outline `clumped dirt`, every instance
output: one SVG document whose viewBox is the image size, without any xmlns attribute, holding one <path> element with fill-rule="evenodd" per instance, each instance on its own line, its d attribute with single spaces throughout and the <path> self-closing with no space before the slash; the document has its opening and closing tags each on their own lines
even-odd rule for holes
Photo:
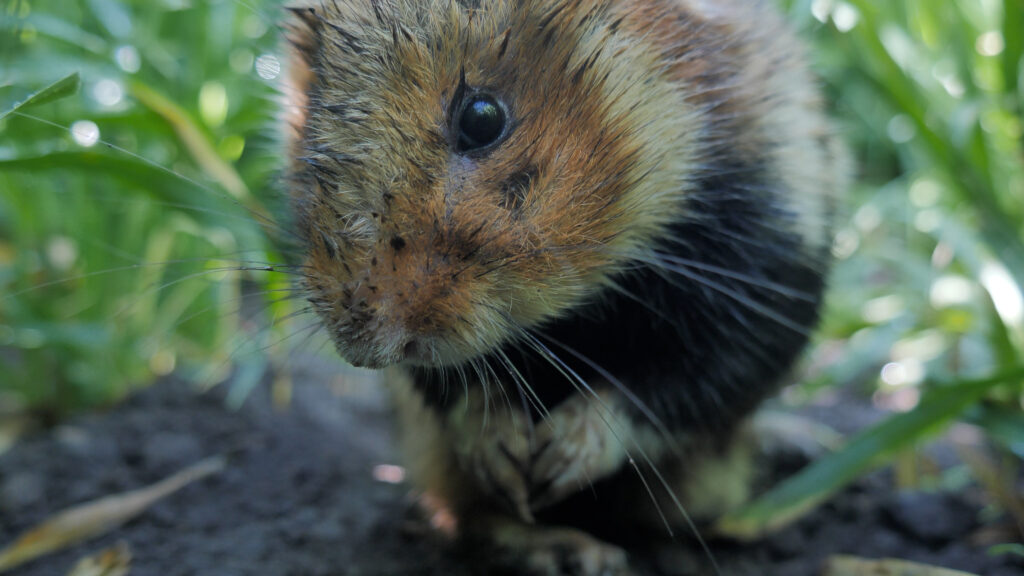
<svg viewBox="0 0 1024 576">
<path fill-rule="evenodd" d="M 11 572 L 12 576 L 49 576 L 66 574 L 77 559 L 124 541 L 131 548 L 133 576 L 206 576 L 475 575 L 483 572 L 431 533 L 409 498 L 409 487 L 375 480 L 374 467 L 397 463 L 386 402 L 371 384 L 350 381 L 347 395 L 314 383 L 297 386 L 289 409 L 274 410 L 267 389 L 256 390 L 239 410 L 228 410 L 222 390 L 199 395 L 180 382 L 169 378 L 110 412 L 83 416 L 61 426 L 26 438 L 0 459 L 0 547 L 10 542 L 16 535 L 69 506 L 151 484 L 211 455 L 228 454 L 228 469 L 176 493 L 112 534 L 51 556 Z M 972 541 L 980 529 L 981 496 L 971 489 L 953 494 L 894 493 L 886 472 L 859 481 L 808 518 L 753 546 L 713 540 L 712 550 L 726 576 L 815 576 L 829 554 L 849 554 L 873 558 L 898 557 L 987 576 L 1024 576 L 1024 562 L 1010 555 L 994 556 Z M 706 558 L 694 545 L 684 543 L 631 550 L 639 576 L 709 575 Z"/>
</svg>

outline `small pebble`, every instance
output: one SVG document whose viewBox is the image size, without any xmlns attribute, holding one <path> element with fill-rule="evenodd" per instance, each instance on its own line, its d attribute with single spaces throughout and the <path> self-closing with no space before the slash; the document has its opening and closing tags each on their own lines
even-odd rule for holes
<svg viewBox="0 0 1024 576">
<path fill-rule="evenodd" d="M 967 504 L 958 498 L 939 493 L 913 492 L 904 491 L 894 495 L 887 500 L 883 508 L 885 517 L 896 527 L 920 540 L 930 544 L 942 544 L 956 540 L 966 535 L 976 525 L 976 512 Z"/>
<path fill-rule="evenodd" d="M 45 496 L 43 479 L 34 473 L 26 471 L 16 473 L 5 479 L 0 484 L 0 510 L 8 510 L 14 512 L 26 509 L 41 503 Z"/>
<path fill-rule="evenodd" d="M 792 558 L 804 552 L 807 545 L 806 540 L 799 526 L 791 526 L 776 534 L 772 535 L 767 544 L 773 557 L 777 559 L 787 559 Z"/>
<path fill-rule="evenodd" d="M 167 432 L 156 434 L 144 441 L 142 449 L 145 464 L 150 470 L 160 473 L 173 473 L 199 461 L 204 457 L 202 446 L 194 436 L 187 434 Z"/>
</svg>

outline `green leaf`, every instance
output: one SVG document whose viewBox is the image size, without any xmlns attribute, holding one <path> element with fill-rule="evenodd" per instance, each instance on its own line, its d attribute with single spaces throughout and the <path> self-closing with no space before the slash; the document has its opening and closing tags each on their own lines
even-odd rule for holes
<svg viewBox="0 0 1024 576">
<path fill-rule="evenodd" d="M 1012 93 L 1018 90 L 1020 68 L 1022 63 L 1020 58 L 1024 52 L 1024 33 L 1022 33 L 1022 23 L 1024 23 L 1024 3 L 1020 0 L 1004 0 L 1003 7 L 1004 11 L 1002 33 L 1005 45 L 1002 57 L 1002 63 L 1005 88 L 1005 92 Z"/>
<path fill-rule="evenodd" d="M 74 94 L 79 90 L 80 84 L 80 79 L 79 74 L 75 72 L 34 93 L 20 103 L 16 103 L 13 107 L 4 112 L 0 113 L 0 121 L 9 115 L 30 107 L 50 102 L 70 96 Z"/>
<path fill-rule="evenodd" d="M 1011 543 L 992 546 L 988 552 L 990 556 L 1013 555 L 1024 558 L 1024 544 Z"/>
<path fill-rule="evenodd" d="M 958 417 L 968 408 L 976 404 L 992 389 L 1002 384 L 1024 378 L 1024 366 L 989 378 L 934 386 L 913 411 L 890 417 L 880 424 L 856 435 L 844 449 L 815 462 L 796 475 L 786 480 L 767 494 L 719 521 L 717 528 L 720 533 L 741 539 L 752 539 L 782 527 L 795 520 L 827 499 L 857 477 L 882 464 L 938 427 Z"/>
<path fill-rule="evenodd" d="M 57 171 L 62 172 L 75 171 L 114 178 L 133 184 L 133 190 L 150 194 L 160 193 L 167 198 L 175 200 L 188 200 L 193 204 L 197 202 L 196 197 L 187 194 L 208 190 L 202 183 L 180 176 L 159 165 L 149 164 L 134 158 L 126 158 L 92 150 L 54 152 L 43 155 L 5 160 L 0 160 L 0 170 L 15 171 L 38 174 Z"/>
</svg>

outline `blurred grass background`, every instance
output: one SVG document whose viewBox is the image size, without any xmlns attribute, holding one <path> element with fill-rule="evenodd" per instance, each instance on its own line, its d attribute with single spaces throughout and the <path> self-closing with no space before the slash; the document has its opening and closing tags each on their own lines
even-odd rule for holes
<svg viewBox="0 0 1024 576">
<path fill-rule="evenodd" d="M 274 2 L 262 0 L 4 0 L 0 20 L 0 113 L 44 86 L 77 71 L 83 82 L 77 94 L 0 119 L 0 414 L 29 410 L 57 417 L 74 410 L 110 403 L 172 371 L 212 384 L 236 372 L 236 387 L 249 387 L 301 337 L 301 325 L 282 322 L 301 305 L 288 301 L 288 274 L 246 269 L 285 261 L 272 222 L 286 219 L 278 178 L 281 161 L 274 122 L 283 63 Z M 802 403 L 848 386 L 894 414 L 891 426 L 810 475 L 803 486 L 835 486 L 956 421 L 969 422 L 985 431 L 1016 464 L 1024 454 L 1022 403 L 1024 322 L 1024 163 L 1022 159 L 1024 4 L 1021 0 L 902 0 L 779 0 L 812 47 L 811 54 L 859 167 L 858 183 L 849 196 L 834 248 L 838 261 L 824 326 L 807 360 L 807 382 L 786 391 L 786 399 Z M 262 300 L 242 305 L 245 293 Z"/>
<path fill-rule="evenodd" d="M 278 40 L 272 17 L 248 2 L 7 0 L 4 4 L 0 48 L 0 109 L 5 109 L 32 91 L 75 71 L 82 76 L 82 88 L 78 95 L 7 117 L 0 128 L 0 386 L 5 402 L 55 414 L 107 403 L 175 369 L 210 382 L 218 381 L 239 364 L 251 380 L 262 372 L 267 354 L 254 353 L 280 337 L 280 330 L 239 329 L 250 316 L 243 314 L 242 283 L 252 282 L 272 300 L 280 300 L 289 283 L 282 274 L 230 270 L 282 262 L 257 215 L 272 214 L 283 223 L 285 210 L 277 185 L 280 157 L 273 121 L 277 110 Z M 253 309 L 275 315 L 287 312 L 255 303 Z"/>
</svg>

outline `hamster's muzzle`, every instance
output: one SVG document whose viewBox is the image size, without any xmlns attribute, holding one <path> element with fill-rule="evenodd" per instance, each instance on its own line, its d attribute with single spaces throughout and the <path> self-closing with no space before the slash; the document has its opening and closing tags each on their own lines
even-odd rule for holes
<svg viewBox="0 0 1024 576">
<path fill-rule="evenodd" d="M 390 209 L 380 212 L 360 237 L 348 234 L 349 242 L 331 243 L 326 236 L 317 248 L 327 257 L 310 258 L 309 286 L 312 302 L 342 356 L 357 367 L 380 368 L 395 364 L 438 365 L 458 363 L 497 343 L 497 334 L 506 334 L 507 320 L 492 303 L 518 273 L 501 265 L 523 255 L 517 239 L 520 234 L 498 202 L 481 202 L 478 198 L 441 191 L 397 193 Z M 337 228 L 329 237 L 346 237 Z"/>
</svg>

